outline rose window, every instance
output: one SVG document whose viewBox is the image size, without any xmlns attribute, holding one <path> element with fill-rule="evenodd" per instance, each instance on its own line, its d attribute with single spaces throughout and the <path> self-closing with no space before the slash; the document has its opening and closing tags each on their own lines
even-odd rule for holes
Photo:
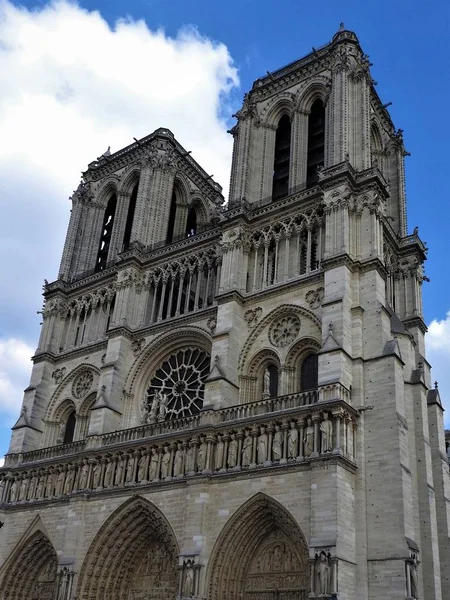
<svg viewBox="0 0 450 600">
<path fill-rule="evenodd" d="M 281 347 L 287 346 L 297 338 L 300 330 L 300 320 L 295 314 L 290 316 L 286 316 L 280 319 L 274 324 L 269 332 L 269 339 L 274 346 Z"/>
<path fill-rule="evenodd" d="M 84 371 L 75 379 L 72 390 L 73 392 L 73 396 L 78 399 L 84 397 L 90 390 L 93 383 L 93 376 L 92 372 L 88 371 Z"/>
<path fill-rule="evenodd" d="M 151 381 L 147 393 L 147 402 L 149 410 L 156 394 L 165 395 L 167 399 L 165 418 L 179 418 L 193 415 L 199 412 L 203 405 L 204 393 L 204 382 L 210 371 L 210 356 L 205 351 L 195 348 L 185 348 L 175 353 L 160 366 Z"/>
</svg>

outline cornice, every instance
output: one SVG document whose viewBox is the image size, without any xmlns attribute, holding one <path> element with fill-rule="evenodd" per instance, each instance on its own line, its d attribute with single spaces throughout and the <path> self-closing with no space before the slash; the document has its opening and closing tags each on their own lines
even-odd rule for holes
<svg viewBox="0 0 450 600">
<path fill-rule="evenodd" d="M 416 327 L 420 330 L 422 334 L 425 334 L 428 330 L 428 329 L 422 317 L 420 316 L 415 316 L 411 317 L 407 317 L 403 319 L 401 319 L 406 329 L 416 328 Z"/>
<path fill-rule="evenodd" d="M 245 294 L 244 299 L 244 304 L 258 302 L 271 297 L 279 295 L 288 291 L 293 288 L 304 287 L 319 283 L 323 283 L 324 270 L 322 269 L 308 275 L 303 275 L 289 281 L 276 284 L 266 289 Z"/>
<path fill-rule="evenodd" d="M 96 342 L 78 347 L 58 354 L 50 353 L 39 353 L 32 357 L 32 360 L 35 364 L 41 362 L 47 361 L 54 365 L 65 361 L 74 359 L 81 356 L 85 356 L 87 352 L 90 354 L 99 351 L 107 349 L 107 340 L 99 342 Z"/>
<path fill-rule="evenodd" d="M 133 339 L 136 339 L 140 337 L 156 334 L 167 329 L 171 330 L 175 327 L 179 327 L 203 320 L 215 315 L 217 311 L 217 305 L 210 306 L 185 315 L 181 315 L 177 317 L 173 317 L 169 319 L 137 329 L 133 330 L 132 335 Z"/>
</svg>

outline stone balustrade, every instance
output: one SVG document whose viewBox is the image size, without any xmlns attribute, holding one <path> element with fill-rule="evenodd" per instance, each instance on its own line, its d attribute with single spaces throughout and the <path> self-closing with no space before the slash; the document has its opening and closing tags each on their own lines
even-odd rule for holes
<svg viewBox="0 0 450 600">
<path fill-rule="evenodd" d="M 357 412 L 340 399 L 329 402 L 298 406 L 279 414 L 275 411 L 252 415 L 243 419 L 229 412 L 223 412 L 223 421 L 200 425 L 200 414 L 191 421 L 195 429 L 165 430 L 145 439 L 123 440 L 119 437 L 109 441 L 115 443 L 106 449 L 104 445 L 83 452 L 84 456 L 61 457 L 50 464 L 27 465 L 25 462 L 14 468 L 6 467 L 0 471 L 0 498 L 2 503 L 17 504 L 48 501 L 78 493 L 95 493 L 107 489 L 133 487 L 162 482 L 177 482 L 192 477 L 212 476 L 266 468 L 277 468 L 340 456 L 355 463 L 355 443 Z M 169 422 L 155 426 L 170 426 Z M 217 411 L 203 411 L 211 414 Z M 143 427 L 134 430 L 147 430 Z"/>
</svg>

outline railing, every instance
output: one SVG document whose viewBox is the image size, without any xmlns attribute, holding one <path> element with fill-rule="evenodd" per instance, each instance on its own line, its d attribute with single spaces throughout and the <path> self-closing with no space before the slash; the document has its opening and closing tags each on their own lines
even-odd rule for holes
<svg viewBox="0 0 450 600">
<path fill-rule="evenodd" d="M 85 439 L 66 444 L 54 446 L 17 454 L 6 454 L 4 468 L 34 463 L 77 454 L 83 451 L 129 443 L 135 441 L 170 435 L 175 433 L 180 434 L 208 426 L 248 420 L 274 413 L 290 411 L 304 407 L 306 408 L 321 402 L 332 402 L 340 399 L 350 405 L 350 391 L 339 383 L 334 383 L 322 387 L 318 390 L 305 391 L 219 409 L 207 409 L 194 416 L 168 420 L 113 432 L 91 436 Z"/>
</svg>

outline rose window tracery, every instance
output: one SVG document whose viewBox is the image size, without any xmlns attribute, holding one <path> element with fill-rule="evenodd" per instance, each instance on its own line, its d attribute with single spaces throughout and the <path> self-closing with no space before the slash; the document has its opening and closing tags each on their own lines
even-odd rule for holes
<svg viewBox="0 0 450 600">
<path fill-rule="evenodd" d="M 190 416 L 199 412 L 203 405 L 204 393 L 204 382 L 210 371 L 210 357 L 208 353 L 198 348 L 183 348 L 169 357 L 157 370 L 151 381 L 147 391 L 147 406 L 150 411 L 156 394 L 158 398 L 165 397 L 165 418 L 177 418 Z"/>
<path fill-rule="evenodd" d="M 292 343 L 298 336 L 300 329 L 300 319 L 295 315 L 289 315 L 281 318 L 273 325 L 269 332 L 269 338 L 272 344 L 277 347 L 284 347 Z"/>
<path fill-rule="evenodd" d="M 89 371 L 85 371 L 79 375 L 75 380 L 73 384 L 72 392 L 74 397 L 78 399 L 83 397 L 87 395 L 92 386 L 93 382 L 93 373 Z"/>
</svg>

